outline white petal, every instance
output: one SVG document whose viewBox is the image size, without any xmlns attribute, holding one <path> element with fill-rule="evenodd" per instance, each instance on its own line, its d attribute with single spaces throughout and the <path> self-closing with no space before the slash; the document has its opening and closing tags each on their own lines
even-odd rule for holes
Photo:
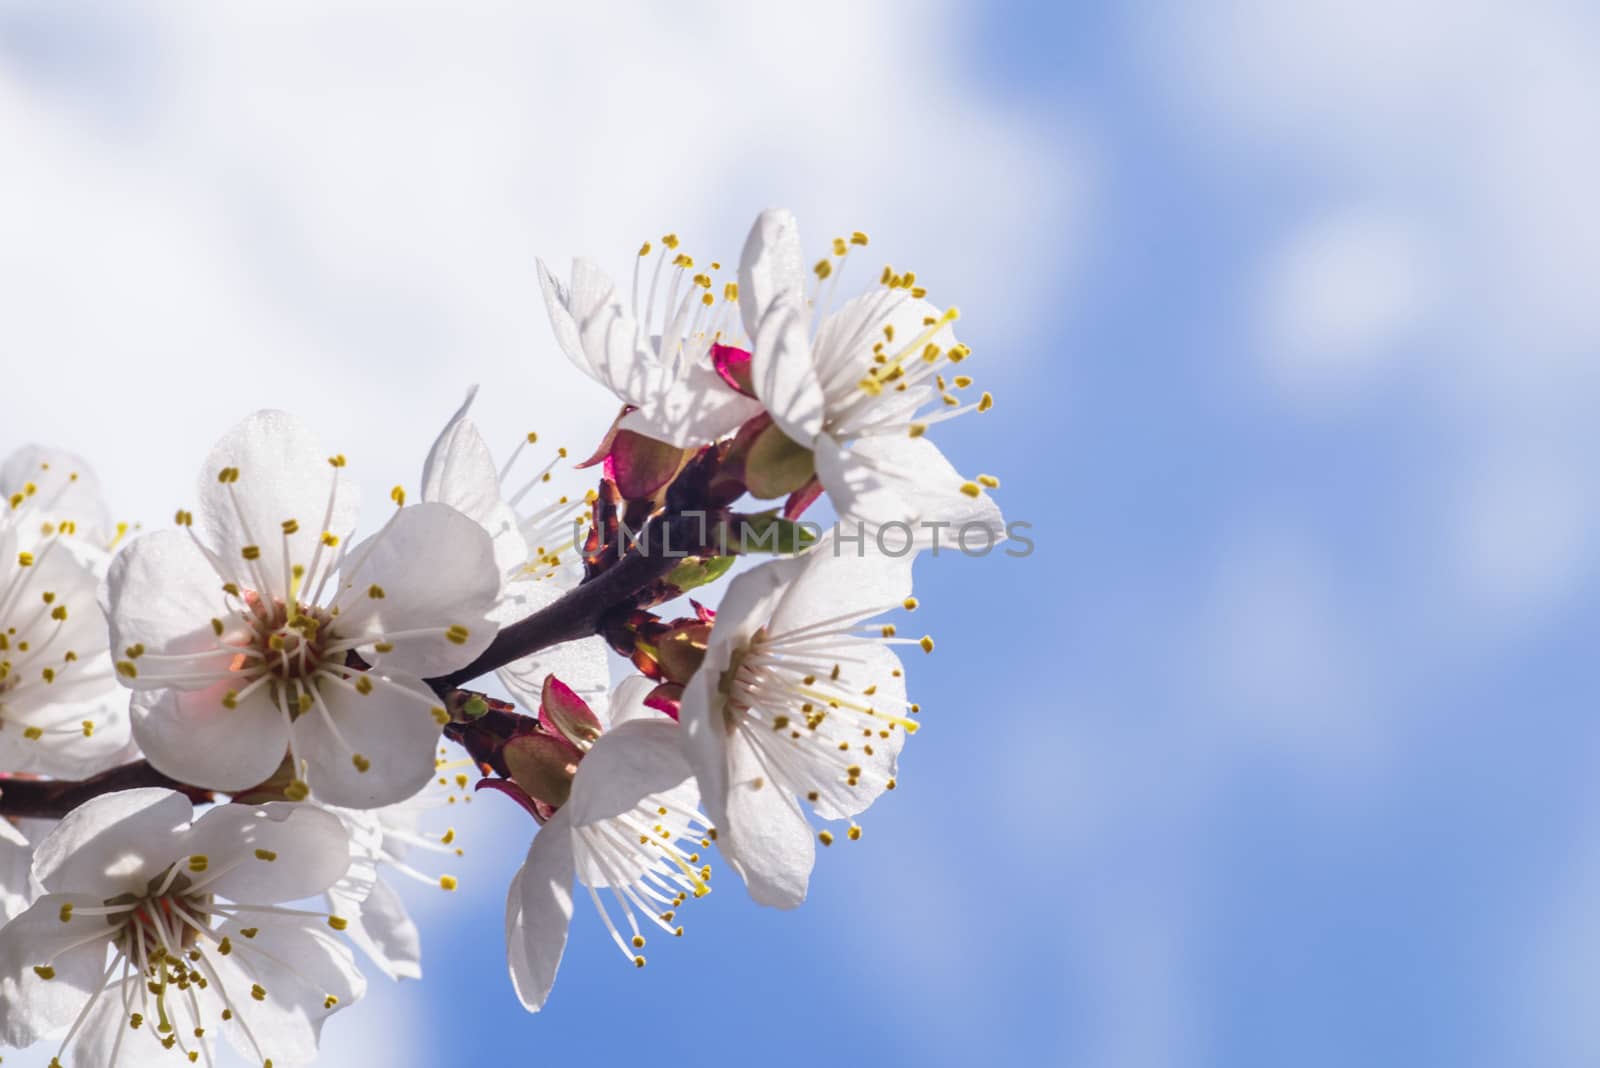
<svg viewBox="0 0 1600 1068">
<path fill-rule="evenodd" d="M 859 394 L 859 383 L 877 364 L 873 346 L 882 341 L 884 354 L 891 358 L 904 354 L 904 367 L 914 368 L 927 344 L 934 344 L 946 352 L 958 342 L 949 323 L 938 323 L 931 329 L 928 320 L 940 320 L 944 311 L 924 300 L 910 297 L 906 291 L 874 289 L 851 299 L 821 324 L 813 341 L 816 372 L 832 402 L 853 401 Z M 896 403 L 897 391 L 887 391 L 862 408 L 875 410 Z M 926 388 L 918 392 L 926 398 Z"/>
<path fill-rule="evenodd" d="M 819 437 L 815 451 L 818 477 L 841 520 L 859 520 L 872 530 L 894 524 L 881 535 L 885 549 L 896 552 L 909 541 L 913 549 L 925 546 L 932 535 L 926 524 L 944 524 L 938 535 L 941 551 L 950 551 L 964 530 L 968 550 L 983 553 L 1004 537 L 1004 522 L 997 505 L 985 494 L 970 498 L 959 490 L 965 480 L 928 439 L 894 434 L 859 438 L 846 450 L 826 434 Z"/>
<path fill-rule="evenodd" d="M 717 676 L 726 669 L 734 651 L 747 645 L 758 630 L 767 625 L 786 584 L 794 580 L 806 567 L 803 557 L 786 557 L 768 561 L 735 577 L 721 600 L 709 639 L 707 653 L 697 676 L 710 673 L 715 687 Z"/>
<path fill-rule="evenodd" d="M 811 827 L 795 800 L 773 782 L 748 742 L 736 734 L 728 743 L 729 765 L 725 823 L 718 825 L 718 848 L 731 867 L 743 878 L 753 899 L 762 904 L 780 908 L 794 908 L 804 901 L 816 854 Z"/>
<path fill-rule="evenodd" d="M 806 313 L 800 296 L 785 294 L 772 302 L 758 326 L 752 352 L 752 385 L 765 408 L 782 431 L 798 444 L 810 447 L 823 427 L 824 396 L 813 362 L 812 350 L 806 327 Z"/>
<path fill-rule="evenodd" d="M 572 886 L 574 875 L 573 840 L 569 817 L 563 809 L 536 834 L 523 865 L 512 882 L 507 899 L 506 932 L 509 971 L 516 994 L 528 1011 L 539 1012 L 549 996 L 566 946 L 573 909 Z"/>
<path fill-rule="evenodd" d="M 708 363 L 697 361 L 688 367 L 682 379 L 673 382 L 643 406 L 623 416 L 620 427 L 681 448 L 692 448 L 717 440 L 762 412 L 761 402 L 733 390 Z"/>
<path fill-rule="evenodd" d="M 789 210 L 769 209 L 759 215 L 747 237 L 741 256 L 738 274 L 740 307 L 747 334 L 753 336 L 772 302 L 785 292 L 803 295 L 806 279 L 797 222 Z"/>
<path fill-rule="evenodd" d="M 474 388 L 432 446 L 424 465 L 421 500 L 448 504 L 484 527 L 493 539 L 496 564 L 503 573 L 521 565 L 527 558 L 527 546 L 518 528 L 517 516 L 502 498 L 498 471 L 489 448 L 467 413 L 476 392 Z"/>
<path fill-rule="evenodd" d="M 223 698 L 237 685 L 224 682 L 200 691 L 162 690 L 135 694 L 131 708 L 133 738 L 153 766 L 163 773 L 182 782 L 215 790 L 237 791 L 260 783 L 272 775 L 283 759 L 288 738 L 285 712 L 273 702 L 267 684 L 238 699 L 235 708 L 224 707 Z"/>
<path fill-rule="evenodd" d="M 229 804 L 215 806 L 198 819 L 180 846 L 184 855 L 207 855 L 209 863 L 205 890 L 235 901 L 264 904 L 292 901 L 322 893 L 344 874 L 350 865 L 349 839 L 341 822 L 334 814 L 310 804 L 274 802 L 257 805 Z"/>
<path fill-rule="evenodd" d="M 31 484 L 34 490 L 18 510 L 26 521 L 20 524 L 26 547 L 37 543 L 34 539 L 42 536 L 41 525 L 71 521 L 77 525 L 77 537 L 104 546 L 112 537 L 112 521 L 97 477 L 81 457 L 61 449 L 37 445 L 25 445 L 11 453 L 0 466 L 0 500 L 8 500 Z"/>
<path fill-rule="evenodd" d="M 73 809 L 36 847 L 33 877 L 46 893 L 84 893 L 106 899 L 127 892 L 145 892 L 149 880 L 163 871 L 181 854 L 181 835 L 194 815 L 191 803 L 181 794 L 161 788 L 143 788 L 101 795 Z"/>
<path fill-rule="evenodd" d="M 120 968 L 86 1016 L 62 1063 L 69 1066 L 115 1064 L 115 1068 L 173 1068 L 186 1063 L 175 1050 L 169 1050 L 160 1043 L 162 1036 L 155 1027 L 143 1026 L 136 1030 L 130 1027 L 129 1014 L 140 1010 L 140 998 L 147 981 L 143 976 L 131 976 L 119 982 Z M 190 1007 L 186 1002 L 168 1001 L 169 1010 L 175 1026 L 182 1027 L 184 1044 L 193 1051 L 203 1043 L 207 1050 L 215 1048 L 214 1036 L 210 1031 L 201 1039 L 193 1039 L 189 1015 Z M 200 1063 L 208 1063 L 202 1053 Z M 125 997 L 129 1008 L 123 1010 Z"/>
<path fill-rule="evenodd" d="M 7 820 L 0 818 L 0 926 L 26 908 L 31 898 L 30 877 L 33 854 L 31 845 L 25 836 Z"/>
<path fill-rule="evenodd" d="M 140 757 L 131 742 L 127 691 L 119 691 L 99 700 L 79 703 L 53 703 L 44 708 L 24 711 L 13 705 L 6 711 L 15 726 L 0 731 L 0 766 L 12 773 L 40 774 L 69 779 L 85 779 Z M 44 732 L 34 739 L 16 726 L 24 723 Z M 85 735 L 85 723 L 92 724 L 91 734 Z"/>
<path fill-rule="evenodd" d="M 121 660 L 130 646 L 143 645 L 147 653 L 165 657 L 208 652 L 219 647 L 212 619 L 233 617 L 223 604 L 222 582 L 190 535 L 180 530 L 162 530 L 139 536 L 113 558 L 106 583 L 112 646 Z M 193 689 L 205 683 L 168 681 L 171 677 L 227 668 L 227 658 L 213 655 L 170 661 L 135 662 L 137 676 L 123 676 L 126 685 L 137 690 L 177 685 Z"/>
<path fill-rule="evenodd" d="M 680 742 L 694 772 L 704 809 L 712 826 L 723 827 L 727 822 L 728 767 L 728 737 L 722 713 L 722 698 L 717 689 L 718 673 L 701 668 L 687 685 L 679 708 Z"/>
<path fill-rule="evenodd" d="M 642 675 L 632 675 L 618 684 L 609 701 L 608 729 L 614 729 L 625 723 L 635 721 L 652 722 L 671 721 L 664 713 L 646 705 L 645 701 L 657 687 L 656 682 Z"/>
<path fill-rule="evenodd" d="M 318 439 L 298 419 L 280 411 L 260 411 L 231 429 L 214 447 L 203 466 L 199 481 L 202 535 L 226 566 L 235 568 L 242 586 L 256 587 L 250 576 L 260 572 L 274 597 L 284 598 L 289 586 L 284 561 L 284 542 L 287 537 L 291 561 L 308 565 L 324 530 L 345 539 L 354 527 L 358 513 L 358 486 L 344 475 L 344 468 L 330 465 L 329 456 Z M 254 569 L 248 568 L 241 554 L 249 544 L 261 549 Z M 231 485 L 218 482 L 219 471 L 230 466 L 238 469 L 238 480 Z M 292 518 L 298 525 L 297 533 L 285 536 L 281 525 Z M 331 493 L 337 488 L 331 520 L 324 525 Z"/>
<path fill-rule="evenodd" d="M 62 906 L 69 903 L 83 909 L 100 905 L 98 896 L 78 894 L 49 894 L 38 899 L 32 906 L 0 929 L 0 1043 L 21 1048 L 70 1024 L 104 975 L 109 932 L 103 918 L 78 914 L 64 924 L 60 919 Z M 98 932 L 105 931 L 108 937 L 70 949 L 65 948 Z M 52 978 L 44 980 L 33 969 L 47 965 L 55 970 Z"/>
<path fill-rule="evenodd" d="M 385 530 L 350 551 L 355 567 L 348 576 L 342 574 L 341 614 L 332 627 L 341 639 L 389 640 L 394 650 L 377 655 L 368 644 L 359 650 L 368 660 L 424 678 L 446 674 L 471 662 L 491 643 L 498 628 L 488 617 L 500 593 L 500 572 L 495 563 L 493 543 L 484 528 L 446 504 L 425 502 L 402 508 Z M 453 641 L 446 632 L 452 626 L 466 629 L 462 642 Z M 403 638 L 396 634 L 425 629 L 434 633 Z"/>
<path fill-rule="evenodd" d="M 336 911 L 350 921 L 346 934 L 386 976 L 392 979 L 417 979 L 422 977 L 420 931 L 410 916 L 400 895 L 382 880 L 375 883 L 363 901 L 357 902 L 332 896 Z"/>
<path fill-rule="evenodd" d="M 227 957 L 210 957 L 255 1042 L 246 1037 L 237 1019 L 223 1025 L 231 1044 L 245 1057 L 254 1057 L 256 1044 L 273 1063 L 300 1064 L 315 1058 L 323 1020 L 357 1000 L 365 993 L 366 983 L 355 965 L 352 953 L 325 928 L 297 920 L 248 914 L 225 925 L 219 933 L 228 937 L 235 948 Z M 265 999 L 256 1002 L 249 993 L 254 982 L 266 990 Z M 244 926 L 257 929 L 255 938 L 246 938 L 239 932 Z"/>
<path fill-rule="evenodd" d="M 767 624 L 769 636 L 778 637 L 845 614 L 870 610 L 883 611 L 898 608 L 912 591 L 912 553 L 895 558 L 878 553 L 871 543 L 861 547 L 828 536 L 799 558 L 804 566 L 787 582 Z"/>
<path fill-rule="evenodd" d="M 295 753 L 309 764 L 308 780 L 318 801 L 363 810 L 396 803 L 412 796 L 432 778 L 442 725 L 433 710 L 440 707 L 432 690 L 419 679 L 395 673 L 373 673 L 373 690 L 365 696 L 349 686 L 323 679 L 318 686 L 323 708 L 313 707 L 293 723 Z M 355 759 L 359 755 L 367 770 Z"/>
<path fill-rule="evenodd" d="M 605 731 L 583 758 L 573 783 L 571 798 L 562 811 L 570 810 L 573 826 L 581 826 L 631 811 L 646 796 L 677 790 L 693 775 L 680 743 L 679 727 L 668 718 L 652 721 L 636 720 Z"/>
<path fill-rule="evenodd" d="M 664 391 L 670 378 L 630 312 L 621 304 L 611 279 L 589 260 L 574 260 L 572 287 L 565 290 L 541 262 L 539 268 L 541 284 L 559 344 L 574 363 L 626 404 L 644 405 Z"/>
</svg>

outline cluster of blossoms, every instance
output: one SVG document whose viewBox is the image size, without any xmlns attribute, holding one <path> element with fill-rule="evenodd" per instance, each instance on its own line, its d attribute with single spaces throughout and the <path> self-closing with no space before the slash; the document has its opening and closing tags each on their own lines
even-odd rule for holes
<svg viewBox="0 0 1600 1068">
<path fill-rule="evenodd" d="M 840 275 L 866 235 L 838 237 L 808 270 L 792 216 L 771 210 L 756 220 L 733 278 L 720 285 L 668 236 L 641 249 L 627 291 L 582 259 L 565 282 L 538 266 L 558 345 L 581 370 L 615 393 L 621 410 L 584 468 L 598 468 L 597 487 L 577 497 L 549 492 L 566 450 L 519 477 L 532 433 L 499 465 L 464 404 L 427 452 L 415 501 L 396 486 L 384 519 L 365 519 L 345 461 L 284 412 L 257 412 L 219 441 L 201 467 L 195 511 L 178 510 L 173 528 L 136 534 L 112 523 L 87 465 L 58 450 L 23 448 L 0 474 L 0 1043 L 53 1042 L 58 1066 L 212 1061 L 217 1036 L 266 1068 L 314 1059 L 322 1022 L 363 995 L 362 958 L 391 979 L 420 976 L 421 937 L 391 882 L 404 877 L 455 889 L 417 855 L 457 855 L 456 831 L 432 826 L 434 814 L 486 788 L 512 799 L 530 818 L 531 847 L 508 892 L 504 928 L 511 982 L 530 1012 L 543 1008 L 555 981 L 580 885 L 627 962 L 643 968 L 648 939 L 684 933 L 680 910 L 709 891 L 718 856 L 761 904 L 790 909 L 804 901 L 818 846 L 860 837 L 859 815 L 896 784 L 898 754 L 918 724 L 898 649 L 933 650 L 932 638 L 900 637 L 885 613 L 914 610 L 910 556 L 877 553 L 873 537 L 812 536 L 798 518 L 820 497 L 857 530 L 950 523 L 1004 536 L 990 476 L 962 477 L 929 438 L 937 422 L 993 405 L 956 366 L 970 354 L 912 274 L 885 268 L 876 288 L 835 305 Z M 751 534 L 773 557 L 738 569 L 714 610 L 701 600 L 750 550 Z M 465 687 L 494 674 L 513 702 Z"/>
</svg>

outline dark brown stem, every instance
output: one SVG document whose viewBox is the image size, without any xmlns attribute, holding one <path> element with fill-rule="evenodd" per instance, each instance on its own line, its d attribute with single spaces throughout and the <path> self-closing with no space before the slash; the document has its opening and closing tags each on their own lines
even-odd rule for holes
<svg viewBox="0 0 1600 1068">
<path fill-rule="evenodd" d="M 0 815 L 27 818 L 60 818 L 79 805 L 101 794 L 142 787 L 161 787 L 182 792 L 198 803 L 213 800 L 212 793 L 179 782 L 157 771 L 144 760 L 114 768 L 84 781 L 43 780 L 0 778 Z"/>
<path fill-rule="evenodd" d="M 443 677 L 427 680 L 437 693 L 444 694 L 469 681 L 552 646 L 598 633 L 603 616 L 620 606 L 630 607 L 633 596 L 672 570 L 698 548 L 705 534 L 702 516 L 661 515 L 647 524 L 634 547 L 615 564 L 529 617 L 501 629 L 489 647 L 472 663 Z"/>
</svg>

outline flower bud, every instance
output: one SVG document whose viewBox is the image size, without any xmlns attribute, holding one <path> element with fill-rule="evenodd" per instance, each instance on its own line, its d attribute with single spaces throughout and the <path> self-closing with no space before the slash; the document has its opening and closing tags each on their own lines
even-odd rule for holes
<svg viewBox="0 0 1600 1068">
<path fill-rule="evenodd" d="M 785 497 L 804 486 L 816 472 L 813 452 L 785 435 L 777 425 L 773 424 L 764 429 L 752 442 L 744 462 L 744 481 L 751 494 L 762 499 Z"/>
<path fill-rule="evenodd" d="M 578 694 L 552 674 L 547 676 L 542 690 L 539 710 L 541 726 L 550 734 L 563 738 L 580 749 L 585 749 L 598 738 L 603 728 L 598 718 Z"/>
<path fill-rule="evenodd" d="M 605 459 L 604 472 L 617 486 L 623 497 L 632 500 L 649 498 L 669 482 L 692 453 L 628 430 L 620 430 L 614 436 L 610 452 Z"/>
<path fill-rule="evenodd" d="M 719 376 L 732 388 L 747 397 L 755 398 L 751 372 L 752 356 L 751 352 L 734 346 L 713 344 L 709 350 L 713 366 Z"/>
<path fill-rule="evenodd" d="M 505 746 L 504 759 L 512 780 L 532 799 L 558 809 L 570 797 L 572 782 L 582 758 L 582 751 L 564 739 L 541 733 L 531 733 L 511 739 Z"/>
<path fill-rule="evenodd" d="M 662 634 L 655 644 L 656 659 L 665 680 L 683 685 L 687 683 L 699 668 L 704 658 L 711 628 L 710 624 L 695 620 L 683 622 Z"/>
</svg>

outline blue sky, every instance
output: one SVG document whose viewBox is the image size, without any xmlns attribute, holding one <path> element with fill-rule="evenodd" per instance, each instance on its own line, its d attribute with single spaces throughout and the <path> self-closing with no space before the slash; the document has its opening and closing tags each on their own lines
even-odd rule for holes
<svg viewBox="0 0 1600 1068">
<path fill-rule="evenodd" d="M 409 477 L 467 381 L 484 382 L 484 420 L 513 438 L 531 424 L 586 442 L 600 399 L 559 364 L 539 307 L 529 258 L 587 254 L 621 269 L 641 236 L 672 228 L 730 257 L 756 209 L 782 202 L 817 236 L 856 225 L 953 303 L 997 411 L 941 428 L 956 465 L 1001 475 L 1007 514 L 1035 525 L 1032 557 L 923 560 L 916 581 L 938 652 L 909 666 L 928 724 L 904 758 L 900 789 L 868 814 L 863 842 L 823 853 L 808 905 L 791 915 L 757 909 L 727 879 L 642 973 L 627 966 L 583 907 L 550 1008 L 526 1017 L 505 983 L 499 908 L 528 829 L 492 796 L 459 823 L 472 854 L 457 895 L 417 893 L 428 957 L 424 982 L 383 989 L 329 1025 L 329 1060 L 588 1059 L 1122 1066 L 1593 1063 L 1600 1042 L 1590 1003 L 1600 952 L 1600 840 L 1592 818 L 1596 522 L 1594 454 L 1600 260 L 1600 32 L 1581 6 L 1307 3 L 1266 9 L 1242 1 L 1202 5 L 808 6 L 802 13 L 692 6 L 676 16 L 497 11 L 371 24 L 359 10 L 125 18 L 0 3 L 0 126 L 28 150 L 0 181 L 1 350 L 19 388 L 14 433 L 79 447 L 107 474 L 124 515 L 168 515 L 213 436 L 254 406 L 285 405 L 358 444 L 373 489 Z"/>
</svg>

